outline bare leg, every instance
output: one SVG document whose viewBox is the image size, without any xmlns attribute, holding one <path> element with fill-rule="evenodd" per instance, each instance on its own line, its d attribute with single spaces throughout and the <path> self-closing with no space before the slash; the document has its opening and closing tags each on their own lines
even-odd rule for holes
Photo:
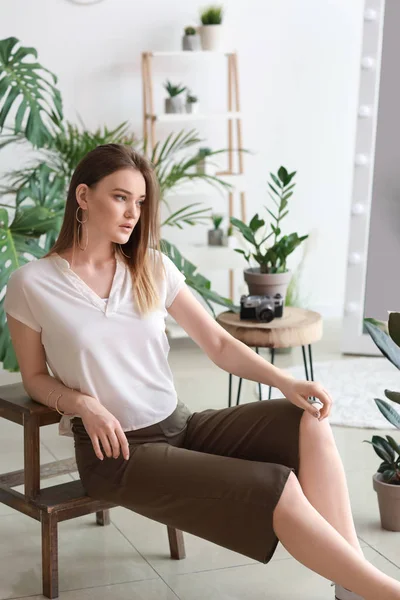
<svg viewBox="0 0 400 600">
<path fill-rule="evenodd" d="M 345 472 L 328 419 L 320 422 L 308 412 L 304 412 L 300 426 L 300 460 L 299 481 L 304 494 L 312 505 L 360 554 L 364 556 L 358 539 L 353 520 Z"/>
<path fill-rule="evenodd" d="M 359 554 L 319 513 L 310 503 L 304 494 L 297 478 L 292 471 L 273 514 L 273 527 L 278 538 L 291 555 L 304 565 L 322 576 L 343 586 L 362 596 L 366 600 L 400 600 L 400 583 L 380 571 Z"/>
</svg>

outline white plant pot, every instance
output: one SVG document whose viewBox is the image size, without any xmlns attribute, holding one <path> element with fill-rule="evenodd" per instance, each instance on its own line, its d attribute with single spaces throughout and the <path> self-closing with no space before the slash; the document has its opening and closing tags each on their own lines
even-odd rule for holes
<svg viewBox="0 0 400 600">
<path fill-rule="evenodd" d="M 184 35 L 182 38 L 182 49 L 185 51 L 201 51 L 202 47 L 201 43 L 201 39 L 199 35 L 195 34 L 196 35 Z"/>
<path fill-rule="evenodd" d="M 199 32 L 201 40 L 202 49 L 210 51 L 217 51 L 222 49 L 223 41 L 223 35 L 224 29 L 222 25 L 203 25 L 199 27 Z"/>
<path fill-rule="evenodd" d="M 199 112 L 199 102 L 191 103 L 186 102 L 186 111 L 187 113 L 196 114 Z"/>
<path fill-rule="evenodd" d="M 235 236 L 231 235 L 232 236 L 224 236 L 224 241 L 223 245 L 231 249 L 239 248 L 238 247 L 238 242 Z"/>
<path fill-rule="evenodd" d="M 182 113 L 183 111 L 183 102 L 181 97 L 179 96 L 175 96 L 173 97 L 169 97 L 165 99 L 165 112 L 169 114 L 172 113 Z"/>
</svg>

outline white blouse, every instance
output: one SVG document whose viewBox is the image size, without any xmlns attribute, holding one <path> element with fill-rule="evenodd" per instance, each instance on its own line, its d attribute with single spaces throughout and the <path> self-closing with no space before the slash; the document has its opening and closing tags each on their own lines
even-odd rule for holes
<svg viewBox="0 0 400 600">
<path fill-rule="evenodd" d="M 4 309 L 10 315 L 40 333 L 47 363 L 54 377 L 68 387 L 97 398 L 119 421 L 124 431 L 143 428 L 161 421 L 173 412 L 177 404 L 177 395 L 168 361 L 169 345 L 165 330 L 167 310 L 184 284 L 185 277 L 165 254 L 161 254 L 166 276 L 157 282 L 160 300 L 157 309 L 142 318 L 136 309 L 130 272 L 123 260 L 117 256 L 117 266 L 108 300 L 99 297 L 71 268 L 67 260 L 55 254 L 49 257 L 30 262 L 14 271 L 8 280 Z M 63 416 L 59 430 L 61 435 L 72 435 L 70 421 L 71 417 Z"/>
</svg>

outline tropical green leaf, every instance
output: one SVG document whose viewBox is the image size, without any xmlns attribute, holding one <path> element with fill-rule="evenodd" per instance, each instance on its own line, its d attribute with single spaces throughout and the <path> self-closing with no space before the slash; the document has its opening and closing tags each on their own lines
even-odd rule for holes
<svg viewBox="0 0 400 600">
<path fill-rule="evenodd" d="M 16 109 L 14 124 L 14 133 L 18 134 L 22 132 L 33 145 L 40 148 L 49 143 L 61 124 L 63 118 L 61 96 L 56 86 L 57 78 L 49 71 L 36 62 L 31 60 L 37 58 L 36 49 L 20 46 L 18 38 L 13 37 L 0 40 L 0 132 L 4 126 L 11 109 Z"/>
<path fill-rule="evenodd" d="M 387 359 L 398 369 L 400 369 L 400 350 L 398 347 L 388 334 L 379 327 L 375 325 L 368 319 L 364 319 L 364 325 L 367 331 L 376 345 Z"/>
<path fill-rule="evenodd" d="M 385 401 L 380 399 L 374 398 L 375 402 L 378 408 L 383 415 L 391 424 L 400 429 L 400 416 L 394 408 Z"/>
<path fill-rule="evenodd" d="M 388 320 L 388 328 L 389 334 L 391 338 L 399 348 L 400 346 L 400 312 L 390 312 Z"/>
<path fill-rule="evenodd" d="M 231 217 L 230 219 L 230 223 L 240 231 L 245 239 L 252 244 L 256 246 L 257 246 L 257 243 L 253 232 L 251 228 L 243 222 L 235 217 Z M 257 215 L 256 216 L 258 219 Z"/>
<path fill-rule="evenodd" d="M 400 393 L 398 392 L 387 390 L 385 390 L 385 396 L 390 400 L 396 403 L 400 404 Z"/>
</svg>

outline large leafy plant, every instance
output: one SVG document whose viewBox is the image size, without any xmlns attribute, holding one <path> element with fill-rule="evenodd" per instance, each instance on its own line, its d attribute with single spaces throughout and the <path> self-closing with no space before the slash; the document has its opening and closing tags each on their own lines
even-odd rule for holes
<svg viewBox="0 0 400 600">
<path fill-rule="evenodd" d="M 147 154 L 147 141 L 138 139 L 129 131 L 128 125 L 124 123 L 113 129 L 102 127 L 92 132 L 64 120 L 61 95 L 56 86 L 57 78 L 38 63 L 36 50 L 20 46 L 16 38 L 0 39 L 0 148 L 12 143 L 28 143 L 34 157 L 27 166 L 4 175 L 0 193 L 3 200 L 0 206 L 0 282 L 0 360 L 6 370 L 18 371 L 18 366 L 9 335 L 3 305 L 4 289 L 12 272 L 30 260 L 40 258 L 50 249 L 58 235 L 64 212 L 67 186 L 73 171 L 83 156 L 98 145 L 112 142 L 128 144 Z M 194 168 L 201 159 L 194 147 L 201 141 L 195 131 L 183 132 L 168 137 L 164 143 L 156 144 L 150 157 L 155 167 L 160 184 L 162 202 L 166 204 L 169 214 L 163 222 L 164 226 L 182 227 L 208 221 L 210 210 L 195 202 L 174 212 L 168 204 L 168 194 L 182 183 L 198 178 L 218 187 L 230 187 L 218 177 L 198 173 Z M 197 267 L 185 259 L 174 245 L 164 241 L 163 248 L 187 278 L 187 283 L 203 297 L 214 313 L 211 302 L 232 308 L 232 302 L 211 290 L 211 283 L 197 272 Z M 186 157 L 177 159 L 183 153 Z M 212 154 L 224 151 L 219 149 Z"/>
<path fill-rule="evenodd" d="M 364 324 L 367 331 L 375 343 L 382 353 L 396 368 L 400 370 L 400 313 L 394 312 L 389 314 L 388 323 L 383 322 L 368 318 L 364 320 Z M 386 435 L 386 439 L 376 435 L 372 437 L 372 441 L 364 440 L 364 442 L 372 444 L 376 453 L 383 461 L 378 469 L 378 473 L 382 473 L 383 482 L 400 486 L 400 446 L 390 435 Z M 400 429 L 400 415 L 391 404 L 382 399 L 374 398 L 375 402 L 379 410 L 388 421 L 397 428 Z M 385 389 L 384 395 L 392 402 L 400 404 L 400 392 L 393 391 Z"/>
<path fill-rule="evenodd" d="M 302 242 L 307 239 L 308 235 L 299 237 L 297 233 L 292 233 L 288 235 L 281 235 L 281 223 L 288 213 L 288 202 L 293 193 L 293 189 L 296 184 L 291 182 L 297 172 L 289 173 L 282 165 L 276 175 L 270 173 L 273 182 L 268 184 L 270 190 L 269 194 L 275 205 L 274 212 L 265 207 L 273 221 L 268 224 L 256 213 L 248 224 L 234 217 L 230 219 L 231 224 L 242 234 L 244 238 L 255 249 L 248 252 L 242 249 L 235 249 L 236 252 L 243 254 L 247 262 L 251 264 L 252 259 L 259 265 L 260 273 L 283 273 L 287 271 L 287 259 Z M 272 231 L 269 231 L 269 224 Z"/>
</svg>

